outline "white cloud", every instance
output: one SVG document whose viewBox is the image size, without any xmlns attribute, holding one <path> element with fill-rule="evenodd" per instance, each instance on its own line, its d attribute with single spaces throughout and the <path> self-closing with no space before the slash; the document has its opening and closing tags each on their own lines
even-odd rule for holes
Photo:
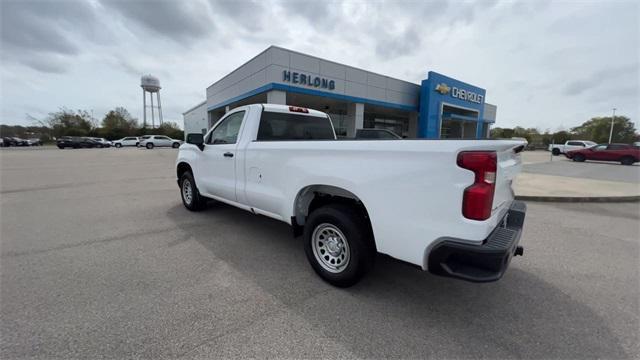
<svg viewBox="0 0 640 360">
<path fill-rule="evenodd" d="M 25 113 L 40 117 L 61 107 L 93 109 L 97 118 L 116 106 L 126 106 L 134 116 L 142 116 L 139 78 L 144 73 L 152 73 L 160 78 L 163 88 L 161 92 L 165 118 L 182 123 L 181 112 L 204 99 L 206 87 L 272 44 L 419 83 L 430 69 L 487 89 L 487 101 L 498 105 L 498 126 L 523 126 L 543 129 L 575 126 L 591 117 L 609 114 L 612 107 L 638 122 L 639 76 L 640 59 L 638 54 L 640 9 L 638 2 L 564 3 L 542 2 L 473 2 L 435 1 L 431 2 L 277 1 L 136 1 L 94 0 L 90 2 L 60 1 L 54 2 L 2 0 L 2 68 L 0 75 L 2 86 L 0 122 L 28 124 Z"/>
</svg>

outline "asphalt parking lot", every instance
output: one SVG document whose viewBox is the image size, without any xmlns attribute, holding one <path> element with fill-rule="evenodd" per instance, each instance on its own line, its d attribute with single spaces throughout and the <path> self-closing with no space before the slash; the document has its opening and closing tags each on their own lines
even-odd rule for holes
<svg viewBox="0 0 640 360">
<path fill-rule="evenodd" d="M 515 258 L 505 277 L 497 283 L 474 284 L 430 275 L 381 255 L 373 272 L 361 283 L 349 289 L 335 289 L 319 279 L 307 264 L 299 238 L 294 240 L 287 225 L 216 203 L 202 213 L 187 212 L 181 204 L 173 166 L 177 150 L 99 149 L 18 151 L 0 150 L 0 300 L 1 358 L 211 358 L 218 357 L 361 358 L 638 358 L 639 314 L 640 207 L 639 203 L 593 204 L 530 203 L 523 238 L 526 256 Z"/>
</svg>

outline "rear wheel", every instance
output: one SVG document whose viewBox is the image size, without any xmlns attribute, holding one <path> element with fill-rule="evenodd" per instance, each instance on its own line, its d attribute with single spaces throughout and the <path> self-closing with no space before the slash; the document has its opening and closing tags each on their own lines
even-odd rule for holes
<svg viewBox="0 0 640 360">
<path fill-rule="evenodd" d="M 584 162 L 585 160 L 585 156 L 581 154 L 577 154 L 573 156 L 573 161 L 578 162 Z"/>
<path fill-rule="evenodd" d="M 557 148 L 553 148 L 552 150 L 552 154 L 556 156 L 560 155 L 560 150 Z"/>
<path fill-rule="evenodd" d="M 190 171 L 185 171 L 187 172 L 183 173 L 180 179 L 180 185 L 181 197 L 184 205 L 188 210 L 193 211 L 197 211 L 201 210 L 205 207 L 207 199 L 201 196 L 196 186 L 193 176 Z"/>
<path fill-rule="evenodd" d="M 635 159 L 633 157 L 629 156 L 624 156 L 620 161 L 622 165 L 632 165 L 635 163 Z"/>
<path fill-rule="evenodd" d="M 146 146 L 147 149 L 153 149 L 154 145 L 153 143 L 147 143 Z"/>
<path fill-rule="evenodd" d="M 315 272 L 324 280 L 335 286 L 342 287 L 348 287 L 354 285 L 372 268 L 376 254 L 375 245 L 366 219 L 350 206 L 339 204 L 334 204 L 321 207 L 313 211 L 307 220 L 304 229 L 304 248 L 307 258 Z"/>
</svg>

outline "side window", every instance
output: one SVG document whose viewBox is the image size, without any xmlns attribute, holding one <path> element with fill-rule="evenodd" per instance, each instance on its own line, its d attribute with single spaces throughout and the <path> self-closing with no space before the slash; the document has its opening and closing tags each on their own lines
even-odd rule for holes
<svg viewBox="0 0 640 360">
<path fill-rule="evenodd" d="M 608 146 L 608 150 L 618 150 L 625 149 L 626 147 L 626 145 L 612 144 Z"/>
<path fill-rule="evenodd" d="M 607 147 L 607 145 L 599 145 L 593 148 L 595 149 L 593 150 L 597 151 L 601 151 L 606 149 Z"/>
<path fill-rule="evenodd" d="M 580 146 L 584 147 L 584 144 L 580 142 L 568 142 L 568 144 L 566 145 L 573 146 Z"/>
<path fill-rule="evenodd" d="M 234 144 L 236 143 L 239 132 L 245 112 L 241 111 L 230 115 L 219 124 L 212 132 L 207 140 L 207 144 Z"/>
</svg>

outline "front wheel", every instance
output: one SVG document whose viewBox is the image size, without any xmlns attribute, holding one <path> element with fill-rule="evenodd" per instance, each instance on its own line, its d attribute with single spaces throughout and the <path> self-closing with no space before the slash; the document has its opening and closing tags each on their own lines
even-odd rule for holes
<svg viewBox="0 0 640 360">
<path fill-rule="evenodd" d="M 573 156 L 573 161 L 578 162 L 584 162 L 586 160 L 584 155 L 580 154 L 577 154 Z"/>
<path fill-rule="evenodd" d="M 147 143 L 146 146 L 147 149 L 153 149 L 154 145 L 153 143 Z"/>
<path fill-rule="evenodd" d="M 621 162 L 622 165 L 633 165 L 635 163 L 635 159 L 634 158 L 629 156 L 626 156 L 622 158 L 620 162 Z"/>
<path fill-rule="evenodd" d="M 122 144 L 118 143 L 117 142 L 114 146 L 117 148 L 121 148 L 122 146 Z"/>
<path fill-rule="evenodd" d="M 199 193 L 193 176 L 189 170 L 181 176 L 179 186 L 180 184 L 181 196 L 184 205 L 188 210 L 193 211 L 197 211 L 202 210 L 205 206 L 206 202 L 206 198 L 202 197 Z"/>
<path fill-rule="evenodd" d="M 172 144 L 173 149 L 174 148 L 178 148 L 180 147 L 180 143 L 176 142 Z"/>
<path fill-rule="evenodd" d="M 354 209 L 348 206 L 340 204 L 334 204 L 321 207 L 313 211 L 307 220 L 304 229 L 304 248 L 307 258 L 315 272 L 324 280 L 337 287 L 348 287 L 355 284 L 372 268 L 375 258 L 376 252 L 370 228 L 365 218 Z"/>
</svg>

